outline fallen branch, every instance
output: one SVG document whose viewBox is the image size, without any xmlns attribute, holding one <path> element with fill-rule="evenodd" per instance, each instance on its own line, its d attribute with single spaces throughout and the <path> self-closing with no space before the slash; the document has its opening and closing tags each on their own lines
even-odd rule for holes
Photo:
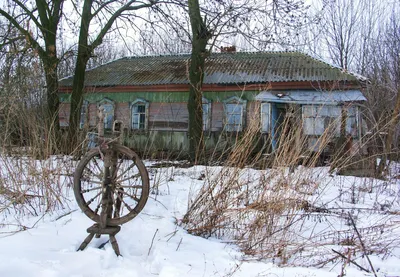
<svg viewBox="0 0 400 277">
<path fill-rule="evenodd" d="M 148 251 L 148 255 L 149 257 L 154 241 L 155 237 L 159 230 L 157 228 L 154 234 L 152 239 L 151 244 Z"/>
<path fill-rule="evenodd" d="M 179 242 L 178 246 L 177 246 L 176 250 L 177 252 L 182 242 L 183 238 L 184 237 L 182 237 Z"/>
<path fill-rule="evenodd" d="M 365 248 L 365 246 L 363 242 L 360 234 L 350 213 L 348 213 L 348 215 L 351 221 L 353 227 L 357 235 L 359 240 L 362 247 L 363 253 L 366 257 L 373 272 L 375 277 L 377 277 L 377 275 L 370 259 Z"/>
<path fill-rule="evenodd" d="M 361 266 L 354 261 L 350 259 L 349 260 L 346 256 L 339 252 L 333 249 L 332 250 L 332 251 L 340 256 L 344 259 L 349 261 L 351 263 L 356 266 L 360 269 L 368 273 L 370 273 L 370 271 Z"/>
<path fill-rule="evenodd" d="M 61 215 L 54 220 L 55 221 L 57 221 L 62 218 L 76 211 L 77 211 L 77 209 L 73 209 L 75 210 L 72 210 L 62 215 Z"/>
</svg>

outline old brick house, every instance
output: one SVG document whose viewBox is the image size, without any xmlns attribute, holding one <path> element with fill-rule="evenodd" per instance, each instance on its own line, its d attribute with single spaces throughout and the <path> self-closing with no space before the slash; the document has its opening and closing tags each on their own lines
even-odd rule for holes
<svg viewBox="0 0 400 277">
<path fill-rule="evenodd" d="M 271 52 L 237 53 L 213 53 L 206 60 L 203 93 L 203 123 L 208 147 L 213 147 L 220 141 L 227 138 L 226 134 L 239 134 L 244 130 L 255 113 L 259 114 L 260 124 L 260 135 L 269 136 L 272 148 L 276 147 L 276 141 L 280 134 L 278 127 L 283 118 L 295 107 L 297 116 L 301 119 L 303 132 L 309 139 L 310 148 L 330 123 L 336 124 L 334 129 L 335 135 L 345 132 L 356 140 L 361 137 L 361 119 L 358 103 L 366 100 L 362 93 L 363 78 L 337 68 L 299 52 Z M 187 149 L 188 110 L 187 105 L 189 86 L 188 79 L 189 55 L 172 55 L 170 56 L 151 56 L 122 58 L 87 71 L 85 83 L 85 98 L 81 114 L 81 127 L 94 129 L 97 123 L 96 112 L 98 105 L 104 105 L 107 115 L 104 127 L 110 129 L 114 120 L 123 122 L 127 135 L 125 142 L 132 148 L 152 148 L 156 150 L 175 150 L 179 151 Z M 60 92 L 61 108 L 59 113 L 61 126 L 68 126 L 70 93 L 72 88 L 72 77 L 60 80 Z M 343 110 L 346 116 L 343 123 Z"/>
</svg>

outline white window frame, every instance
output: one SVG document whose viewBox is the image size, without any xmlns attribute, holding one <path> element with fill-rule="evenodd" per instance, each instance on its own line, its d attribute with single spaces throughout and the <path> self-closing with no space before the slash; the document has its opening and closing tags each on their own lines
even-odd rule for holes
<svg viewBox="0 0 400 277">
<path fill-rule="evenodd" d="M 322 135 L 326 130 L 326 121 L 328 120 L 330 124 L 335 124 L 333 131 L 334 137 L 339 137 L 340 133 L 341 115 L 342 107 L 337 105 L 328 105 L 317 104 L 313 105 L 302 105 L 303 129 L 304 135 L 318 136 Z M 333 111 L 329 111 L 330 108 Z M 335 116 L 335 112 L 337 113 Z M 310 109 L 307 111 L 305 110 Z"/>
<path fill-rule="evenodd" d="M 247 101 L 235 96 L 229 98 L 224 101 L 224 116 L 225 120 L 224 125 L 225 131 L 230 132 L 237 132 L 242 131 L 244 127 L 246 111 L 246 107 Z M 239 123 L 230 124 L 228 123 L 231 119 L 233 115 L 239 115 Z M 229 112 L 230 106 L 234 109 L 232 113 Z M 238 112 L 237 109 L 241 109 Z"/>
<path fill-rule="evenodd" d="M 137 99 L 131 103 L 130 107 L 131 115 L 131 129 L 134 130 L 147 130 L 148 128 L 148 118 L 149 102 L 146 100 L 139 98 Z M 144 112 L 140 112 L 134 111 L 134 109 L 139 106 L 144 106 L 145 108 Z M 144 124 L 142 128 L 141 129 L 140 119 L 141 115 L 144 116 Z M 138 122 L 134 122 L 135 118 L 136 118 L 135 115 L 138 115 Z"/>
<path fill-rule="evenodd" d="M 114 101 L 108 98 L 103 98 L 98 104 L 98 108 L 101 106 L 105 107 L 104 108 L 104 116 L 105 114 L 104 121 L 104 129 L 108 130 L 112 130 L 113 126 L 113 123 L 115 119 L 115 105 Z"/>
<path fill-rule="evenodd" d="M 203 121 L 203 131 L 207 131 L 210 130 L 211 120 L 211 101 L 203 97 L 202 98 L 202 103 Z"/>
<path fill-rule="evenodd" d="M 262 102 L 261 105 L 260 114 L 261 112 L 261 132 L 264 133 L 271 133 L 271 103 L 267 102 Z"/>
</svg>

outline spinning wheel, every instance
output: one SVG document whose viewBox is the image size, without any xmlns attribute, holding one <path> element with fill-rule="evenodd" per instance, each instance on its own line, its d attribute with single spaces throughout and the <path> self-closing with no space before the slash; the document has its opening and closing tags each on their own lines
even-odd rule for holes
<svg viewBox="0 0 400 277">
<path fill-rule="evenodd" d="M 82 211 L 91 219 L 96 222 L 105 226 L 116 226 L 121 225 L 131 220 L 138 215 L 145 205 L 149 194 L 149 181 L 147 172 L 145 166 L 139 158 L 136 153 L 125 147 L 118 144 L 110 145 L 108 149 L 103 150 L 97 148 L 92 150 L 85 155 L 78 165 L 74 177 L 74 193 L 78 204 Z"/>
<path fill-rule="evenodd" d="M 147 171 L 143 163 L 135 152 L 126 147 L 121 145 L 116 139 L 110 139 L 104 138 L 104 109 L 99 108 L 99 136 L 97 139 L 99 146 L 89 151 L 78 164 L 74 176 L 74 194 L 79 207 L 89 218 L 97 222 L 86 230 L 89 234 L 77 250 L 84 250 L 94 236 L 99 237 L 103 234 L 109 235 L 112 246 L 116 254 L 120 255 L 119 248 L 115 236 L 121 230 L 121 225 L 131 220 L 137 216 L 146 204 L 149 194 L 149 180 Z M 114 133 L 120 134 L 121 126 L 114 122 Z"/>
</svg>

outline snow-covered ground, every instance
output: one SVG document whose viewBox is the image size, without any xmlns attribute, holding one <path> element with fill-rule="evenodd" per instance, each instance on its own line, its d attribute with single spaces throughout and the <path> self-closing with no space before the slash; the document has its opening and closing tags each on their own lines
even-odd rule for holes
<svg viewBox="0 0 400 277">
<path fill-rule="evenodd" d="M 86 229 L 94 223 L 79 210 L 73 197 L 72 189 L 66 189 L 68 208 L 59 209 L 42 217 L 16 215 L 11 207 L 2 213 L 3 224 L 0 229 L 0 277 L 31 276 L 51 277 L 92 276 L 136 276 L 140 277 L 153 276 L 167 277 L 174 276 L 267 276 L 271 277 L 296 276 L 337 277 L 341 271 L 341 263 L 330 264 L 322 268 L 288 267 L 279 267 L 268 261 L 256 261 L 244 256 L 236 246 L 213 238 L 207 239 L 191 235 L 175 224 L 186 212 L 189 196 L 193 193 L 193 189 L 202 185 L 203 181 L 199 179 L 205 168 L 200 166 L 186 169 L 170 167 L 162 170 L 154 168 L 149 169 L 152 185 L 158 184 L 158 194 L 151 194 L 147 204 L 139 216 L 122 226 L 121 230 L 116 236 L 122 256 L 117 258 L 109 242 L 101 249 L 97 248 L 109 238 L 103 235 L 100 239 L 94 239 L 84 251 L 75 251 L 87 235 Z M 400 276 L 400 245 L 387 245 L 394 249 L 384 260 L 379 255 L 370 255 L 371 260 L 379 276 Z M 372 274 L 361 271 L 349 263 L 345 268 L 346 276 L 374 276 Z M 352 177 L 334 176 L 337 180 L 344 179 L 342 188 L 360 181 Z M 26 226 L 26 230 L 14 233 L 15 225 Z M 363 201 L 365 208 L 373 202 Z M 378 217 L 370 220 L 380 220 Z"/>
</svg>

